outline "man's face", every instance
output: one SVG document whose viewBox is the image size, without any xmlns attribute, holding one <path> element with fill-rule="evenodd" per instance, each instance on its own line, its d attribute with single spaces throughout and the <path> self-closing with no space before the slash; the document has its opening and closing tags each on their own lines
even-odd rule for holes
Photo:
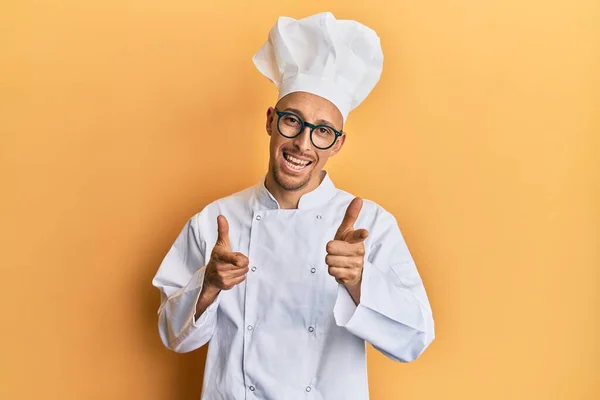
<svg viewBox="0 0 600 400">
<path fill-rule="evenodd" d="M 300 190 L 308 185 L 312 181 L 320 179 L 320 172 L 324 167 L 330 157 L 339 152 L 345 140 L 345 136 L 339 137 L 331 148 L 324 150 L 317 149 L 310 141 L 310 128 L 306 127 L 297 137 L 290 139 L 281 135 L 277 129 L 278 116 L 272 106 L 267 112 L 266 130 L 270 137 L 270 154 L 269 169 L 274 179 L 275 183 L 285 190 L 290 191 Z M 283 97 L 276 106 L 278 111 L 290 111 L 302 118 L 306 122 L 314 124 L 325 124 L 339 131 L 342 131 L 343 118 L 338 109 L 329 101 L 319 96 L 304 92 L 294 92 Z"/>
</svg>

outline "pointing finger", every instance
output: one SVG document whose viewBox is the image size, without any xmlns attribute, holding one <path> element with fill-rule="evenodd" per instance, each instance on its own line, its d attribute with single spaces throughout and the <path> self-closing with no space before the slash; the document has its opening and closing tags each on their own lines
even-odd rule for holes
<svg viewBox="0 0 600 400">
<path fill-rule="evenodd" d="M 331 255 L 352 256 L 365 256 L 365 250 L 364 245 L 357 245 L 348 241 L 339 241 L 333 240 L 328 242 L 326 246 L 326 250 L 327 254 Z"/>
<path fill-rule="evenodd" d="M 357 229 L 359 230 L 354 230 L 350 232 L 346 235 L 347 237 L 345 238 L 348 243 L 354 244 L 363 242 L 368 236 L 369 234 L 367 230 L 365 229 Z"/>
<path fill-rule="evenodd" d="M 234 253 L 233 253 L 235 257 L 235 265 L 240 268 L 243 268 L 248 267 L 249 263 L 249 261 L 247 257 L 243 254 L 238 252 Z"/>
<path fill-rule="evenodd" d="M 215 248 L 214 257 L 218 262 L 226 264 L 230 264 L 233 266 L 237 267 L 238 261 L 241 259 L 236 254 L 226 251 L 224 251 L 218 248 Z"/>
<path fill-rule="evenodd" d="M 214 252 L 214 256 L 215 260 L 222 264 L 227 266 L 221 268 L 226 269 L 244 268 L 249 265 L 249 261 L 247 257 L 241 253 L 237 252 L 233 253 L 217 248 L 215 248 Z"/>
</svg>

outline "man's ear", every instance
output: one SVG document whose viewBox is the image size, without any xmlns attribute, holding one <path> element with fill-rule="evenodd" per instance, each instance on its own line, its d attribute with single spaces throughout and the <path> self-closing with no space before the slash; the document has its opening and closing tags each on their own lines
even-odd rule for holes
<svg viewBox="0 0 600 400">
<path fill-rule="evenodd" d="M 344 134 L 340 137 L 339 137 L 334 145 L 331 153 L 330 156 L 331 157 L 335 155 L 340 151 L 344 144 L 346 139 L 346 132 L 341 132 Z"/>
<path fill-rule="evenodd" d="M 272 132 L 271 133 L 271 128 L 273 121 L 275 113 L 273 107 L 269 107 L 266 113 L 266 130 L 269 136 L 271 136 Z"/>
</svg>

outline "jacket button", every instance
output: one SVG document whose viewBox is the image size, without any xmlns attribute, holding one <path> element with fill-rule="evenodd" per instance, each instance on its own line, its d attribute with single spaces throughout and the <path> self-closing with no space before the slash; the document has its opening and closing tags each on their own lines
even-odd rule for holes
<svg viewBox="0 0 600 400">
<path fill-rule="evenodd" d="M 253 330 L 253 326 L 252 325 L 248 325 L 247 328 L 248 331 L 252 331 Z"/>
<path fill-rule="evenodd" d="M 322 215 L 317 215 L 316 218 L 318 219 L 322 219 Z"/>
<path fill-rule="evenodd" d="M 310 392 L 312 390 L 310 386 L 307 386 L 305 390 L 307 391 L 305 392 Z"/>
<path fill-rule="evenodd" d="M 259 215 L 257 215 L 256 218 L 256 220 L 260 221 L 261 220 L 261 216 Z"/>
<path fill-rule="evenodd" d="M 316 268 L 311 268 L 310 272 L 314 274 L 316 272 Z"/>
<path fill-rule="evenodd" d="M 309 333 L 310 332 L 314 332 L 314 328 L 312 326 L 308 328 Z"/>
<path fill-rule="evenodd" d="M 256 266 L 253 266 L 251 269 L 251 271 L 254 271 L 252 272 L 256 271 L 257 267 L 256 269 Z"/>
<path fill-rule="evenodd" d="M 251 386 L 249 387 L 250 391 L 255 391 L 255 387 L 253 386 Z"/>
</svg>

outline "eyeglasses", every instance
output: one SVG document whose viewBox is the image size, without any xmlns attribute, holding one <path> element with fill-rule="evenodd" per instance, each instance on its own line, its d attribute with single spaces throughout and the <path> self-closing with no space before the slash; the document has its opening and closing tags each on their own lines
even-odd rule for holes
<svg viewBox="0 0 600 400">
<path fill-rule="evenodd" d="M 344 134 L 327 125 L 322 124 L 316 125 L 306 122 L 299 116 L 292 112 L 275 110 L 278 116 L 277 128 L 280 134 L 285 137 L 291 139 L 300 135 L 306 127 L 310 127 L 310 136 L 311 142 L 316 149 L 325 150 L 331 148 L 335 143 L 338 137 Z"/>
</svg>

